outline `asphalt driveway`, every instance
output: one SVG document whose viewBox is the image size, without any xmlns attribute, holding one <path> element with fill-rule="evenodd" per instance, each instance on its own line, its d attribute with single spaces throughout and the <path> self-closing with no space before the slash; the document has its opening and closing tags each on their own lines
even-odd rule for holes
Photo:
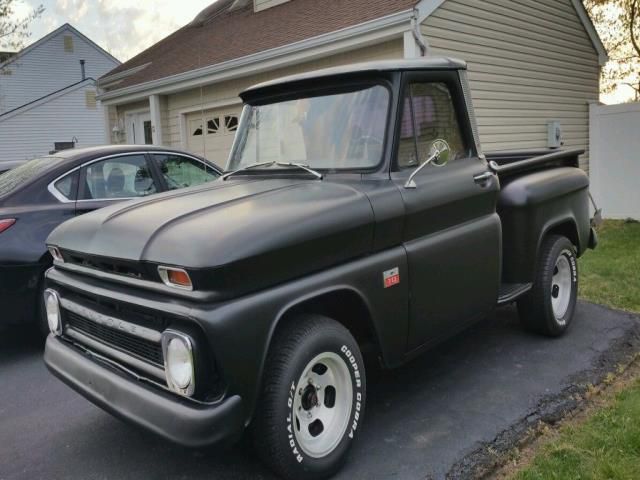
<svg viewBox="0 0 640 480">
<path fill-rule="evenodd" d="M 507 444 L 524 429 L 542 419 L 553 419 L 561 411 L 572 406 L 572 394 L 587 383 L 595 383 L 633 351 L 640 349 L 640 318 L 587 303 L 580 303 L 573 328 L 563 339 L 551 340 L 528 334 L 520 329 L 513 309 L 503 309 L 493 317 L 397 371 L 370 373 L 365 429 L 340 479 L 380 479 L 469 478 L 474 467 L 486 460 L 486 447 L 491 441 L 496 448 Z M 213 449 L 193 451 L 176 447 L 122 423 L 92 405 L 48 374 L 41 360 L 41 352 L 25 339 L 26 332 L 11 331 L 0 334 L 0 479 L 217 479 L 272 479 L 255 458 L 247 441 L 228 450 Z"/>
</svg>

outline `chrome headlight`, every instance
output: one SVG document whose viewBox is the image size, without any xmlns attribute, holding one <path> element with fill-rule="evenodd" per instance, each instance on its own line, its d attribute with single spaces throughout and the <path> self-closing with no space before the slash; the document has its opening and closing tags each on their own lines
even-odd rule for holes
<svg viewBox="0 0 640 480">
<path fill-rule="evenodd" d="M 187 335 L 171 330 L 166 330 L 162 336 L 162 342 L 166 380 L 169 388 L 182 395 L 189 396 L 193 395 L 195 388 L 195 370 L 193 348 L 193 342 Z"/>
<path fill-rule="evenodd" d="M 47 320 L 50 330 L 53 334 L 58 336 L 62 334 L 62 324 L 60 310 L 60 302 L 59 297 L 56 291 L 48 288 L 44 293 L 44 298 Z"/>
</svg>

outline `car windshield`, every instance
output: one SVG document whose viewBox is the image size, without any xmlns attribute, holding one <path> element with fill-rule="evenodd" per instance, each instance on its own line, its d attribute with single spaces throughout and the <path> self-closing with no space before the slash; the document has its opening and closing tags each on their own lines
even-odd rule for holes
<svg viewBox="0 0 640 480">
<path fill-rule="evenodd" d="M 303 98 L 260 106 L 245 105 L 234 148 L 231 154 L 228 169 L 232 171 L 257 163 L 268 162 L 301 163 L 315 169 L 339 170 L 348 169 L 364 169 L 376 166 L 382 158 L 389 103 L 389 92 L 387 88 L 378 85 L 343 93 Z"/>
<path fill-rule="evenodd" d="M 0 175 L 0 197 L 5 196 L 44 172 L 54 167 L 64 159 L 57 157 L 48 156 L 34 159 L 7 172 Z"/>
</svg>

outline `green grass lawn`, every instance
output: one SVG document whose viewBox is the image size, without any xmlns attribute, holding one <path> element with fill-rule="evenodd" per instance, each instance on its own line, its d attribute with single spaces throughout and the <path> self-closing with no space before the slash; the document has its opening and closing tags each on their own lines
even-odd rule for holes
<svg viewBox="0 0 640 480">
<path fill-rule="evenodd" d="M 589 301 L 632 312 L 640 312 L 640 222 L 605 221 L 598 231 L 600 242 L 596 250 L 587 252 L 580 261 L 580 296 Z"/>
<path fill-rule="evenodd" d="M 640 480 L 640 379 L 631 387 L 617 395 L 611 405 L 600 410 L 582 424 L 565 426 L 560 430 L 558 438 L 545 445 L 537 452 L 529 466 L 514 475 L 514 480 L 546 480 L 551 479 L 574 480 Z M 616 221 L 606 221 L 599 230 L 600 244 L 596 250 L 587 252 L 580 262 L 580 296 L 590 301 L 629 311 L 640 312 L 640 223 Z"/>
<path fill-rule="evenodd" d="M 640 479 L 640 382 L 636 382 L 634 386 L 620 393 L 612 405 L 600 410 L 584 423 L 576 426 L 569 425 L 561 430 L 560 438 L 542 447 L 528 467 L 514 476 L 515 480 L 635 480 Z"/>
</svg>

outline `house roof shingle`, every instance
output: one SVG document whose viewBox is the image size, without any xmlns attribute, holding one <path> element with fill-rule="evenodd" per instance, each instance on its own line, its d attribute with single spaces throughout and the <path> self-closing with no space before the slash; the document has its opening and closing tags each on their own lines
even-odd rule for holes
<svg viewBox="0 0 640 480">
<path fill-rule="evenodd" d="M 159 79 L 224 62 L 321 35 L 410 9 L 416 4 L 416 0 L 291 0 L 286 3 L 255 13 L 251 0 L 244 7 L 229 11 L 227 7 L 200 26 L 192 22 L 108 73 L 103 78 L 138 67 L 148 65 L 125 78 L 114 87 L 118 89 Z M 218 0 L 222 2 L 231 4 L 230 0 Z"/>
</svg>

